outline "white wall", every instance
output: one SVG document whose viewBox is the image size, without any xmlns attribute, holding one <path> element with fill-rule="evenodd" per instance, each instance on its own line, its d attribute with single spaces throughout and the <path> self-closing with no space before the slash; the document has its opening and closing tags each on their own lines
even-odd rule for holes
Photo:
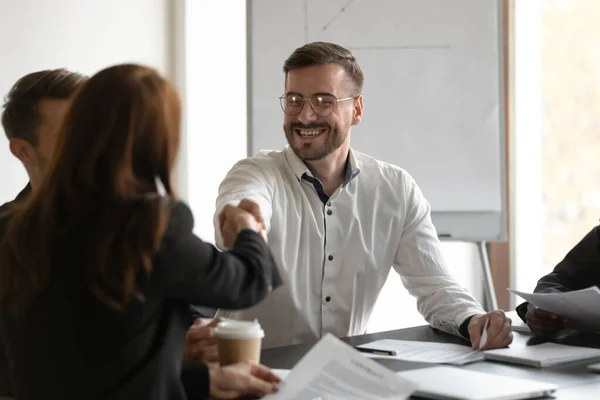
<svg viewBox="0 0 600 400">
<path fill-rule="evenodd" d="M 170 0 L 18 0 L 0 0 L 0 45 L 2 57 L 0 64 L 0 96 L 4 97 L 17 79 L 26 74 L 37 70 L 64 67 L 87 74 L 92 74 L 112 64 L 124 62 L 136 62 L 152 66 L 167 74 L 171 73 L 170 40 Z M 22 166 L 8 150 L 8 143 L 2 129 L 0 143 L 0 203 L 13 199 L 27 182 L 27 176 Z"/>
<path fill-rule="evenodd" d="M 514 203 L 512 240 L 514 249 L 513 253 L 514 285 L 518 290 L 533 291 L 537 281 L 544 273 L 540 255 L 542 251 L 542 177 L 542 142 L 541 51 L 542 33 L 541 22 L 542 0 L 515 1 L 515 97 L 514 111 L 515 115 L 514 152 Z M 511 301 L 514 306 L 521 301 L 513 295 Z"/>
<path fill-rule="evenodd" d="M 425 324 L 425 321 L 418 312 L 416 306 L 416 301 L 404 288 L 397 274 L 392 270 L 377 302 L 367 328 L 367 333 L 384 331 Z M 477 246 L 469 243 L 455 242 L 442 242 L 442 248 L 447 266 L 460 284 L 467 288 L 470 292 L 479 302 L 483 302 L 483 275 L 479 260 L 479 254 Z"/>
<path fill-rule="evenodd" d="M 179 57 L 180 66 L 177 70 L 177 80 L 185 100 L 184 107 L 186 118 L 184 129 L 186 136 L 181 155 L 180 186 L 183 197 L 187 199 L 195 215 L 195 233 L 205 241 L 214 242 L 213 217 L 218 186 L 234 163 L 245 157 L 247 152 L 246 61 L 246 1 L 179 0 L 177 14 Z"/>
</svg>

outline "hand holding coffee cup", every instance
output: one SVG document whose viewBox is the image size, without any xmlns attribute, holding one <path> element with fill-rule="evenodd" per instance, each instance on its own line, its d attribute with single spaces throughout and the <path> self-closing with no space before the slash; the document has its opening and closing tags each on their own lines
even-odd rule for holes
<svg viewBox="0 0 600 400">
<path fill-rule="evenodd" d="M 260 356 L 262 341 L 264 333 L 258 321 L 242 321 L 226 320 L 218 324 L 214 331 L 217 341 L 220 365 L 224 366 L 242 362 L 248 362 L 256 364 L 260 363 Z"/>
<path fill-rule="evenodd" d="M 211 319 L 201 318 L 197 318 L 186 334 L 186 338 L 184 348 L 184 365 L 192 364 L 199 362 L 203 362 L 209 365 L 218 362 L 218 356 L 217 341 L 214 335 L 214 328 L 223 320 L 220 318 Z"/>
</svg>

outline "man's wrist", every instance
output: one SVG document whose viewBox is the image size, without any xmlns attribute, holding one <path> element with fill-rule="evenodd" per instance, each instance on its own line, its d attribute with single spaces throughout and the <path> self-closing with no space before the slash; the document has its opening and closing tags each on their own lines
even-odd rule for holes
<svg viewBox="0 0 600 400">
<path fill-rule="evenodd" d="M 473 317 L 477 316 L 475 314 L 470 316 L 460 325 L 459 329 L 459 333 L 464 337 L 470 340 L 469 327 L 469 325 Z"/>
</svg>

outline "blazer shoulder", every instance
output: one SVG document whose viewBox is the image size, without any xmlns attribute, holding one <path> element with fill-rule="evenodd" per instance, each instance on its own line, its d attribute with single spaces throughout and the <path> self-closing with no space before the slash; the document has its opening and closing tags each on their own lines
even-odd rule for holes
<svg viewBox="0 0 600 400">
<path fill-rule="evenodd" d="M 162 205 L 167 208 L 169 214 L 167 226 L 162 243 L 167 246 L 172 244 L 180 238 L 188 235 L 193 232 L 194 222 L 194 218 L 191 210 L 188 205 L 181 201 L 171 200 Z"/>
</svg>

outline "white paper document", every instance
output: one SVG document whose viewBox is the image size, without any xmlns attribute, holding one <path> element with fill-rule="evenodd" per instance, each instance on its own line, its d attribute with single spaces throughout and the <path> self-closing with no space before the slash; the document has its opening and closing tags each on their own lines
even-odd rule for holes
<svg viewBox="0 0 600 400">
<path fill-rule="evenodd" d="M 336 400 L 402 400 L 406 399 L 417 389 L 417 385 L 408 380 L 397 375 L 392 371 L 374 361 L 364 357 L 360 352 L 331 335 L 327 334 L 307 353 L 289 373 L 281 383 L 278 392 L 263 398 L 271 400 L 313 400 L 317 399 Z"/>
<path fill-rule="evenodd" d="M 555 293 L 527 293 L 509 289 L 509 291 L 521 297 L 541 309 L 555 313 L 568 319 L 574 328 L 589 331 L 600 331 L 600 291 L 596 286 L 585 289 L 576 291 Z"/>
<path fill-rule="evenodd" d="M 383 358 L 428 363 L 434 363 L 458 365 L 462 365 L 483 360 L 483 352 L 473 350 L 469 347 L 457 344 L 426 342 L 385 339 L 365 344 L 358 347 L 363 347 L 397 352 L 395 356 L 361 353 L 369 358 Z"/>
<path fill-rule="evenodd" d="M 286 379 L 290 372 L 290 370 L 286 369 L 273 369 L 271 370 L 279 379 L 284 380 Z"/>
</svg>

